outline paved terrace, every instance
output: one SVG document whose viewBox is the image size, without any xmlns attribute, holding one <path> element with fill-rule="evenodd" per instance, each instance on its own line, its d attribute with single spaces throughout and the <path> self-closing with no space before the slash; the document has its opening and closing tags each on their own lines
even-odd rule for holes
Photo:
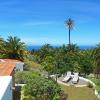
<svg viewBox="0 0 100 100">
<path fill-rule="evenodd" d="M 79 80 L 77 84 L 74 85 L 79 85 L 82 86 L 80 85 L 85 86 L 87 85 L 87 82 L 79 78 Z M 72 80 L 72 79 L 68 82 L 64 82 L 62 83 L 66 83 L 68 85 L 73 85 Z M 57 79 L 62 82 L 63 78 L 64 80 L 64 77 L 61 77 Z"/>
</svg>

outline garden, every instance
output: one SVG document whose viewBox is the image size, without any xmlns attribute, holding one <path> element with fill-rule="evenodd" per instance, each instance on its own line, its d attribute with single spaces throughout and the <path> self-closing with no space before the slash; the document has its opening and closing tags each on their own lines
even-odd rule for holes
<svg viewBox="0 0 100 100">
<path fill-rule="evenodd" d="M 100 44 L 98 44 L 95 48 L 89 49 L 80 49 L 76 44 L 64 45 L 63 45 L 59 47 L 54 47 L 49 44 L 47 44 L 43 45 L 40 49 L 37 50 L 33 49 L 30 51 L 25 47 L 25 43 L 21 42 L 21 41 L 18 37 L 14 37 L 10 36 L 7 40 L 5 40 L 2 38 L 0 38 L 0 47 L 1 51 L 0 56 L 3 60 L 3 58 L 17 59 L 22 61 L 25 63 L 23 72 L 16 72 L 15 75 L 15 80 L 16 84 L 24 84 L 24 86 L 22 88 L 21 95 L 24 99 L 22 100 L 30 100 L 34 98 L 38 100 L 55 100 L 59 99 L 64 100 L 68 99 L 69 100 L 77 100 L 80 98 L 84 100 L 96 100 L 96 96 L 94 94 L 94 90 L 91 88 L 86 87 L 82 88 L 78 88 L 71 86 L 67 87 L 57 83 L 58 77 L 59 77 L 64 74 L 65 74 L 69 71 L 74 72 L 78 72 L 80 76 L 85 77 L 87 77 L 90 73 L 94 74 L 95 78 L 91 78 L 90 80 L 91 80 L 96 84 L 96 88 L 98 91 L 99 93 L 100 89 Z M 50 78 L 50 75 L 56 75 L 56 80 Z"/>
</svg>

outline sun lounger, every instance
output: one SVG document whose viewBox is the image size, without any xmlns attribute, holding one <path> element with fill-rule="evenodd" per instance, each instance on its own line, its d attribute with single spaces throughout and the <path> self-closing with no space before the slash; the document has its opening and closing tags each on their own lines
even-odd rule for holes
<svg viewBox="0 0 100 100">
<path fill-rule="evenodd" d="M 67 74 L 62 81 L 64 82 L 68 82 L 71 78 L 71 72 L 67 72 Z"/>
<path fill-rule="evenodd" d="M 74 73 L 74 75 L 72 79 L 72 83 L 76 84 L 77 83 L 78 83 L 79 78 L 78 73 Z"/>
</svg>

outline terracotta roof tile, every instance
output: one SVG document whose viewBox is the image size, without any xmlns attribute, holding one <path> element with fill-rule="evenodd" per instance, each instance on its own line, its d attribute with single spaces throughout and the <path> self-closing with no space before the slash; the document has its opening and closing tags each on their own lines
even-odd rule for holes
<svg viewBox="0 0 100 100">
<path fill-rule="evenodd" d="M 18 60 L 10 59 L 3 59 L 1 60 L 0 61 L 0 76 L 10 76 L 12 73 L 17 62 L 20 62 Z"/>
</svg>

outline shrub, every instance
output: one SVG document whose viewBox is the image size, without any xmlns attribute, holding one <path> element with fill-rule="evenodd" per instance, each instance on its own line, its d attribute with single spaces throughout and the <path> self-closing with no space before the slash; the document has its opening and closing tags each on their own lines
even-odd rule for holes
<svg viewBox="0 0 100 100">
<path fill-rule="evenodd" d="M 88 78 L 95 78 L 95 75 L 94 74 L 90 74 L 89 73 Z"/>
<path fill-rule="evenodd" d="M 89 81 L 87 86 L 90 88 L 93 88 L 92 82 L 91 84 Z"/>
<path fill-rule="evenodd" d="M 17 73 L 16 71 L 15 78 L 15 82 L 18 84 L 24 84 L 28 83 L 28 81 L 38 76 L 39 76 L 39 74 L 35 72 L 31 71 L 21 71 L 23 72 L 19 71 Z"/>
<path fill-rule="evenodd" d="M 50 100 L 48 99 L 53 100 L 50 98 L 54 98 L 56 95 L 57 93 L 58 95 L 61 89 L 60 86 L 51 80 L 46 79 L 48 78 L 40 77 L 39 75 L 39 77 L 32 79 L 23 87 L 24 91 L 25 92 L 23 92 L 25 96 L 30 95 L 37 98 L 49 98 L 47 99 Z M 42 100 L 44 99 L 40 99 Z"/>
<path fill-rule="evenodd" d="M 35 62 L 28 59 L 25 59 L 24 62 L 24 70 L 27 71 L 32 71 L 40 73 L 41 67 L 41 65 Z"/>
</svg>

